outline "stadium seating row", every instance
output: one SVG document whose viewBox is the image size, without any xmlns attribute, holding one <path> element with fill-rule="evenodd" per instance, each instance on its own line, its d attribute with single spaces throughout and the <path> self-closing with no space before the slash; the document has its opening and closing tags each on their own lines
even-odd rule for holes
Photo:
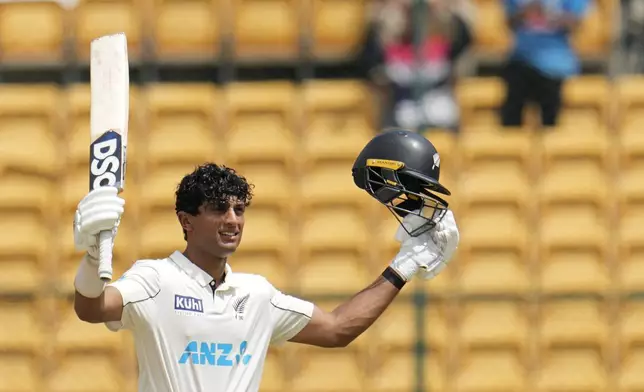
<svg viewBox="0 0 644 392">
<path fill-rule="evenodd" d="M 68 9 L 55 2 L 41 1 L 0 3 L 0 49 L 3 61 L 34 61 L 62 59 L 65 43 L 70 39 L 81 60 L 88 58 L 90 40 L 102 35 L 122 31 L 127 33 L 132 60 L 137 59 L 152 50 L 161 58 L 171 60 L 209 60 L 217 57 L 224 43 L 233 43 L 235 58 L 295 58 L 300 50 L 301 35 L 305 36 L 304 42 L 310 43 L 313 55 L 319 57 L 345 57 L 354 53 L 361 43 L 367 21 L 369 0 L 193 0 L 187 1 L 159 0 L 121 0 L 106 2 L 98 0 L 81 0 L 76 8 Z M 596 0 L 576 35 L 573 43 L 582 55 L 601 56 L 609 52 L 618 4 L 615 0 Z M 499 26 L 506 26 L 501 0 L 476 0 L 477 11 L 474 28 L 475 48 L 484 54 L 501 55 L 507 51 L 512 39 L 509 31 Z"/>
<path fill-rule="evenodd" d="M 617 307 L 608 302 L 575 299 L 546 301 L 538 304 L 509 301 L 458 301 L 450 304 L 434 300 L 427 307 L 424 338 L 430 350 L 425 356 L 426 382 L 430 391 L 453 391 L 526 390 L 549 391 L 564 387 L 568 390 L 635 390 L 642 386 L 641 361 L 644 338 L 640 327 L 644 316 L 644 302 L 628 301 Z M 132 390 L 136 370 L 131 337 L 127 332 L 116 334 L 108 332 L 104 326 L 82 323 L 74 317 L 69 301 L 60 300 L 55 303 L 0 302 L 0 333 L 0 391 L 38 391 L 37 385 L 46 384 L 46 390 L 87 390 L 89 379 L 100 380 L 95 390 Z M 277 391 L 318 391 L 321 385 L 327 390 L 359 390 L 410 391 L 414 384 L 414 352 L 416 323 L 413 305 L 401 296 L 372 328 L 347 348 L 340 351 L 291 345 L 270 350 L 262 390 Z M 338 301 L 316 301 L 324 308 L 332 309 Z M 335 369 L 333 379 L 329 379 L 330 369 Z"/>
<path fill-rule="evenodd" d="M 299 53 L 301 34 L 306 34 L 311 43 L 315 55 L 326 57 L 346 56 L 352 54 L 362 40 L 367 14 L 365 0 L 303 0 L 197 0 L 183 1 L 161 0 L 120 0 L 107 2 L 94 0 L 81 0 L 76 7 L 69 9 L 57 2 L 40 0 L 33 2 L 7 2 L 0 4 L 0 50 L 3 62 L 23 61 L 61 60 L 67 43 L 71 41 L 81 62 L 89 57 L 90 41 L 96 37 L 117 32 L 127 33 L 131 61 L 137 61 L 152 49 L 158 57 L 172 61 L 191 60 L 209 61 L 217 58 L 225 43 L 233 43 L 235 58 L 252 58 L 295 59 Z M 338 24 L 345 28 L 337 29 Z"/>
</svg>

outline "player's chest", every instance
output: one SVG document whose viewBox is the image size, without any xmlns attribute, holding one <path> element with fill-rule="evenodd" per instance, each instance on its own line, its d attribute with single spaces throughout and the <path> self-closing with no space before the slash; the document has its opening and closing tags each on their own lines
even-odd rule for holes
<svg viewBox="0 0 644 392">
<path fill-rule="evenodd" d="M 265 316 L 259 300 L 247 290 L 233 289 L 213 292 L 208 288 L 191 287 L 164 293 L 161 304 L 167 309 L 159 319 L 162 328 L 176 336 L 192 339 L 210 339 L 215 338 L 228 341 L 244 340 L 259 325 L 267 324 L 261 322 L 263 317 L 269 317 L 267 312 Z"/>
</svg>

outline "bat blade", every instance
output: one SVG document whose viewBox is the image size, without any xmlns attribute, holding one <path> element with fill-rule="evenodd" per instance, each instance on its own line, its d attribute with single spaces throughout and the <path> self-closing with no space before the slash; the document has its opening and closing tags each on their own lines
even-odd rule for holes
<svg viewBox="0 0 644 392">
<path fill-rule="evenodd" d="M 120 33 L 101 37 L 91 41 L 90 72 L 91 102 L 90 113 L 90 162 L 89 185 L 90 191 L 105 186 L 116 187 L 120 193 L 124 188 L 126 169 L 126 157 L 129 111 L 129 67 L 126 34 Z M 112 256 L 113 236 L 111 231 L 102 231 L 99 235 L 99 277 L 105 281 L 110 281 L 112 277 Z"/>
<path fill-rule="evenodd" d="M 102 186 L 114 186 L 121 192 L 125 186 L 126 157 L 129 111 L 129 68 L 126 35 L 119 33 L 98 38 L 92 41 L 91 48 L 90 80 L 91 92 L 90 125 L 90 191 Z"/>
</svg>

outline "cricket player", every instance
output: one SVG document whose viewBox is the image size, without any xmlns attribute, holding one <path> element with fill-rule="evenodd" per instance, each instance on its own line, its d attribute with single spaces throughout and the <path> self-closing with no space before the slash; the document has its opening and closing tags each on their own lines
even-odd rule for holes
<svg viewBox="0 0 644 392">
<path fill-rule="evenodd" d="M 396 130 L 380 134 L 370 141 L 355 162 L 353 174 L 355 183 L 389 208 L 402 223 L 395 236 L 401 243 L 400 251 L 375 281 L 331 312 L 324 311 L 311 302 L 282 293 L 261 275 L 236 273 L 227 261 L 241 243 L 245 222 L 245 212 L 252 200 L 252 187 L 247 180 L 232 169 L 212 163 L 203 164 L 182 179 L 176 190 L 176 214 L 187 244 L 183 251 L 176 251 L 164 259 L 138 261 L 118 280 L 108 284 L 99 279 L 97 272 L 97 234 L 108 229 L 115 236 L 125 204 L 113 187 L 102 187 L 89 192 L 78 205 L 74 225 L 75 244 L 84 254 L 75 278 L 75 312 L 81 320 L 91 323 L 104 323 L 111 330 L 129 329 L 133 334 L 139 366 L 139 390 L 147 392 L 253 392 L 259 390 L 263 366 L 269 345 L 292 342 L 324 347 L 345 347 L 371 326 L 394 299 L 406 283 L 417 275 L 422 279 L 432 279 L 446 266 L 458 245 L 459 235 L 454 218 L 445 201 L 434 193 L 450 194 L 439 182 L 440 160 L 437 151 L 427 139 L 413 132 Z"/>
</svg>

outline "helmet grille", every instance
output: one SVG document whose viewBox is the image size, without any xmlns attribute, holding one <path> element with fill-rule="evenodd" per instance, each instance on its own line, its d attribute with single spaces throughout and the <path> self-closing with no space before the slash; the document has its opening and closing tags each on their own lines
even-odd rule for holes
<svg viewBox="0 0 644 392">
<path fill-rule="evenodd" d="M 416 178 L 407 175 L 399 171 L 386 168 L 366 166 L 365 190 L 380 202 L 385 205 L 402 225 L 402 219 L 409 214 L 413 214 L 425 219 L 426 223 L 411 231 L 405 229 L 410 236 L 418 236 L 433 228 L 443 218 L 449 205 L 446 201 L 429 191 L 430 185 Z"/>
</svg>

